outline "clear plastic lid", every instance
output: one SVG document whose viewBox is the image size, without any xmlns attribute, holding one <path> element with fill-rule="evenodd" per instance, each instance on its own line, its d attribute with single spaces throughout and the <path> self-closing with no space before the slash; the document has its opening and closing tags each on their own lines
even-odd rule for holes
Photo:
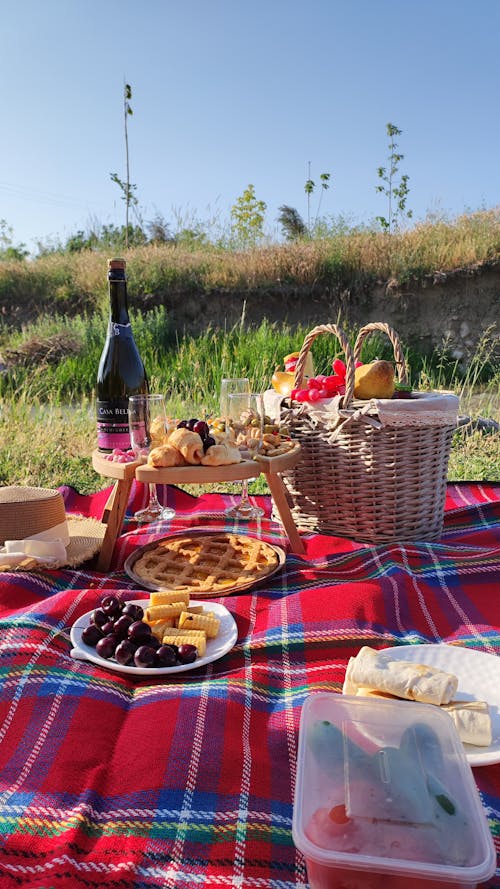
<svg viewBox="0 0 500 889">
<path fill-rule="evenodd" d="M 496 858 L 492 839 L 472 773 L 451 718 L 436 706 L 411 702 L 363 698 L 321 692 L 308 697 L 303 706 L 299 734 L 298 769 L 293 822 L 294 842 L 308 859 L 330 866 L 401 874 L 437 880 L 475 884 L 494 874 Z"/>
</svg>

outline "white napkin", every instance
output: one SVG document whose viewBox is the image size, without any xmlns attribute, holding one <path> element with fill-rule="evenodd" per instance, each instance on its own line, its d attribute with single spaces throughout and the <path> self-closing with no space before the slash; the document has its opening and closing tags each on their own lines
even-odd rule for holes
<svg viewBox="0 0 500 889">
<path fill-rule="evenodd" d="M 46 539 L 44 540 L 31 538 L 20 540 L 7 540 L 0 552 L 0 565 L 8 565 L 14 567 L 28 558 L 32 559 L 41 564 L 45 564 L 49 565 L 57 562 L 66 560 L 66 548 L 61 538 Z"/>
</svg>

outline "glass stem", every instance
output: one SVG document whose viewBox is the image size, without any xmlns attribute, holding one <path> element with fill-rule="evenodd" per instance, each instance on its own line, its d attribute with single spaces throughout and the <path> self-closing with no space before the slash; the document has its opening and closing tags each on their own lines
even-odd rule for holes
<svg viewBox="0 0 500 889">
<path fill-rule="evenodd" d="M 155 483 L 149 483 L 149 501 L 148 508 L 161 508 L 157 497 L 157 491 Z"/>
<path fill-rule="evenodd" d="M 242 502 L 243 503 L 245 504 L 249 502 L 248 493 L 248 479 L 244 479 L 241 483 L 241 491 L 240 506 Z"/>
</svg>

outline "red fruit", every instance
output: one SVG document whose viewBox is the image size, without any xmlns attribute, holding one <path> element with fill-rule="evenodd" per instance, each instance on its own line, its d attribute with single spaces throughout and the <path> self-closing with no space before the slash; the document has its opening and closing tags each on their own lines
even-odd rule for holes
<svg viewBox="0 0 500 889">
<path fill-rule="evenodd" d="M 348 823 L 350 819 L 347 814 L 346 809 L 344 804 L 340 804 L 335 806 L 329 811 L 328 816 L 334 823 L 339 824 L 344 824 Z"/>
<path fill-rule="evenodd" d="M 300 390 L 296 388 L 295 388 L 291 390 L 290 397 L 292 400 L 296 400 L 296 396 L 297 394 Z"/>
<path fill-rule="evenodd" d="M 317 388 L 321 388 L 324 384 L 327 378 L 328 377 L 322 374 L 318 374 L 314 379 L 319 383 L 319 387 Z"/>
<path fill-rule="evenodd" d="M 301 402 L 305 402 L 309 401 L 309 394 L 310 394 L 308 389 L 301 389 L 296 391 L 296 393 L 294 397 L 296 401 Z"/>
<path fill-rule="evenodd" d="M 363 365 L 363 362 L 362 362 L 358 360 L 358 361 L 355 362 L 355 368 L 359 367 Z"/>
<path fill-rule="evenodd" d="M 333 394 L 338 392 L 339 387 L 345 383 L 345 379 L 338 375 L 331 375 L 325 379 L 325 387 L 327 391 Z"/>
<path fill-rule="evenodd" d="M 323 388 L 319 390 L 318 389 L 319 393 L 320 399 L 324 399 L 330 397 L 328 390 L 325 388 Z"/>
<path fill-rule="evenodd" d="M 320 400 L 321 396 L 320 395 L 320 390 L 317 388 L 311 388 L 308 393 L 309 397 L 309 401 L 310 403 L 314 403 Z"/>
<path fill-rule="evenodd" d="M 321 388 L 322 384 L 320 380 L 317 377 L 313 378 L 315 377 L 308 379 L 307 384 L 309 389 L 317 389 Z"/>
<path fill-rule="evenodd" d="M 340 376 L 344 379 L 346 372 L 346 367 L 344 362 L 340 359 L 335 359 L 332 363 L 332 368 L 334 371 L 334 373 Z"/>
<path fill-rule="evenodd" d="M 192 431 L 199 434 L 202 439 L 206 437 L 209 432 L 209 428 L 206 422 L 202 420 L 198 420 L 193 426 Z"/>
</svg>

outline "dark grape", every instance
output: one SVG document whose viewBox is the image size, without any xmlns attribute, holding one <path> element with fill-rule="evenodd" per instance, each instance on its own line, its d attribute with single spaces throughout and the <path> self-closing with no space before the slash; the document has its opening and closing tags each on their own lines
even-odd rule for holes
<svg viewBox="0 0 500 889">
<path fill-rule="evenodd" d="M 149 642 L 151 635 L 151 629 L 148 624 L 138 621 L 134 621 L 128 629 L 128 638 L 132 641 L 140 644 Z"/>
<path fill-rule="evenodd" d="M 140 605 L 131 602 L 127 602 L 124 606 L 122 610 L 122 614 L 126 615 L 131 617 L 133 621 L 142 620 L 144 613 L 143 609 Z"/>
<path fill-rule="evenodd" d="M 114 621 L 108 619 L 108 621 L 100 628 L 104 636 L 108 635 L 114 632 L 114 628 L 115 624 Z"/>
<path fill-rule="evenodd" d="M 183 644 L 178 647 L 178 659 L 181 664 L 188 664 L 193 662 L 196 660 L 198 653 L 197 649 L 194 645 L 188 644 Z"/>
<path fill-rule="evenodd" d="M 108 596 L 103 599 L 101 604 L 102 610 L 109 616 L 115 616 L 119 614 L 121 610 L 121 606 L 120 602 L 118 598 L 114 596 Z"/>
<path fill-rule="evenodd" d="M 86 644 L 92 647 L 95 647 L 97 643 L 103 636 L 103 635 L 99 627 L 95 624 L 89 624 L 82 632 L 82 641 Z"/>
<path fill-rule="evenodd" d="M 150 637 L 147 641 L 147 645 L 155 649 L 156 650 L 158 650 L 161 645 L 161 643 L 159 639 L 153 634 L 152 633 Z"/>
<path fill-rule="evenodd" d="M 198 420 L 198 418 L 192 418 L 187 421 L 187 428 L 191 431 L 193 431 L 195 424 L 197 424 Z"/>
<path fill-rule="evenodd" d="M 133 622 L 133 620 L 131 616 L 123 614 L 114 622 L 113 630 L 119 637 L 123 639 L 127 637 L 129 627 L 130 627 Z"/>
<path fill-rule="evenodd" d="M 96 645 L 96 652 L 102 657 L 106 659 L 112 658 L 114 654 L 119 641 L 117 636 L 113 634 L 109 634 L 99 640 Z"/>
<path fill-rule="evenodd" d="M 148 645 L 142 645 L 135 651 L 134 658 L 134 662 L 137 667 L 146 668 L 150 668 L 155 667 L 157 662 L 155 650 Z"/>
<path fill-rule="evenodd" d="M 204 438 L 203 443 L 203 449 L 205 454 L 209 447 L 210 447 L 216 444 L 215 440 L 212 436 L 208 435 Z"/>
<path fill-rule="evenodd" d="M 114 653 L 114 656 L 117 662 L 122 665 L 128 665 L 132 663 L 134 659 L 135 647 L 129 640 L 123 639 L 118 645 Z"/>
<path fill-rule="evenodd" d="M 207 423 L 203 420 L 199 420 L 198 422 L 194 424 L 192 431 L 199 434 L 202 439 L 207 438 L 209 431 L 209 427 Z"/>
<path fill-rule="evenodd" d="M 186 420 L 182 420 L 177 424 L 177 428 L 187 428 L 188 423 Z"/>
<path fill-rule="evenodd" d="M 109 619 L 108 615 L 100 608 L 98 608 L 93 611 L 91 615 L 91 619 L 92 623 L 101 628 Z"/>
<path fill-rule="evenodd" d="M 171 667 L 177 665 L 177 647 L 168 644 L 164 644 L 159 647 L 156 653 L 158 666 L 163 667 Z"/>
</svg>

